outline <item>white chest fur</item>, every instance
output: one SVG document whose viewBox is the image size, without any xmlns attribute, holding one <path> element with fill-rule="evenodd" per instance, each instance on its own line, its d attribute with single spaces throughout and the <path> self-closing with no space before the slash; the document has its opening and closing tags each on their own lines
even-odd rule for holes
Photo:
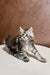
<svg viewBox="0 0 50 75">
<path fill-rule="evenodd" d="M 24 51 L 31 51 L 33 48 L 31 44 L 29 46 L 29 43 L 27 41 L 23 48 Z"/>
</svg>

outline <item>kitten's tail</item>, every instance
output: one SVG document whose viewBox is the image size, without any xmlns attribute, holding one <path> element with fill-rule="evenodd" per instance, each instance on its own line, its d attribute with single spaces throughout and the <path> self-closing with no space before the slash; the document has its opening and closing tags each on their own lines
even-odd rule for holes
<svg viewBox="0 0 50 75">
<path fill-rule="evenodd" d="M 8 35 L 3 42 L 9 49 L 10 47 L 10 43 L 9 38 L 10 40 L 11 35 Z"/>
</svg>

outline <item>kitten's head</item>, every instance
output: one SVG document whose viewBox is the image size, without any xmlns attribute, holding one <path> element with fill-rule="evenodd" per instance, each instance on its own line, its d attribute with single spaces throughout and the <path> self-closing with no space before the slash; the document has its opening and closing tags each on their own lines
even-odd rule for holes
<svg viewBox="0 0 50 75">
<path fill-rule="evenodd" d="M 21 26 L 20 28 L 20 32 L 22 36 L 22 38 L 21 36 L 22 40 L 26 41 L 29 40 L 33 40 L 34 36 L 33 29 L 32 27 L 28 29 L 23 29 Z"/>
</svg>

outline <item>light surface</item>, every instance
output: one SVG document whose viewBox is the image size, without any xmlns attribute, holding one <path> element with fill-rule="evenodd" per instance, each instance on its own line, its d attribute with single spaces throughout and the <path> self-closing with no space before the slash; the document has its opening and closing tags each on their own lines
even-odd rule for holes
<svg viewBox="0 0 50 75">
<path fill-rule="evenodd" d="M 47 60 L 47 62 L 45 63 L 40 62 L 37 60 L 31 57 L 29 57 L 30 61 L 27 63 L 23 62 L 23 61 L 16 58 L 9 54 L 5 51 L 4 51 L 3 47 L 4 49 L 5 45 L 0 45 L 0 75 L 50 75 L 50 48 L 44 47 L 45 46 L 36 45 L 36 47 L 42 56 L 46 58 Z"/>
</svg>

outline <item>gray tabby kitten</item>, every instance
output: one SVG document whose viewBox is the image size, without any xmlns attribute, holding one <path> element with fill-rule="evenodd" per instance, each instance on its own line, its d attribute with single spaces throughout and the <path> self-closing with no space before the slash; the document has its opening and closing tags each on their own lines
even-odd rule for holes
<svg viewBox="0 0 50 75">
<path fill-rule="evenodd" d="M 26 53 L 28 51 L 30 51 L 33 55 L 34 56 L 40 61 L 42 62 L 46 62 L 46 59 L 42 57 L 36 48 L 35 48 L 33 39 L 34 37 L 33 31 L 32 27 L 28 29 L 25 29 L 24 31 L 24 29 L 20 27 L 20 34 L 14 38 L 10 41 L 9 40 L 10 36 L 11 38 L 10 34 L 9 36 L 5 38 L 5 44 L 9 49 L 12 53 L 13 51 L 13 55 L 18 58 L 26 62 L 30 61 L 29 60 L 29 59 Z"/>
</svg>

